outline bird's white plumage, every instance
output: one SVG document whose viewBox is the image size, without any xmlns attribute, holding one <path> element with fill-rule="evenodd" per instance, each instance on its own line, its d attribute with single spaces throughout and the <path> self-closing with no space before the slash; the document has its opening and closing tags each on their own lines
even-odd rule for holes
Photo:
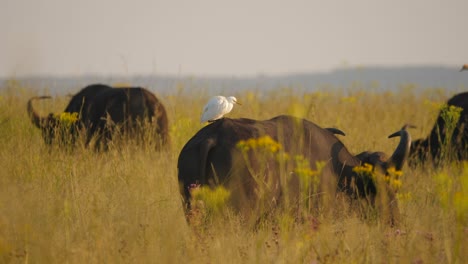
<svg viewBox="0 0 468 264">
<path fill-rule="evenodd" d="M 234 104 L 239 104 L 234 96 L 225 97 L 223 96 L 213 96 L 204 107 L 203 112 L 201 118 L 201 122 L 203 123 L 207 121 L 213 121 L 221 118 L 232 110 Z"/>
</svg>

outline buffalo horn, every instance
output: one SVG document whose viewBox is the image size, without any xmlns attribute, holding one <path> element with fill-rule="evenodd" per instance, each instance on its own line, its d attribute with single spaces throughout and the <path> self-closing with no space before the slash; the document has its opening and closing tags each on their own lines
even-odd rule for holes
<svg viewBox="0 0 468 264">
<path fill-rule="evenodd" d="M 328 128 L 324 128 L 334 134 L 339 135 L 345 136 L 345 134 L 342 130 L 335 128 L 332 127 Z"/>
<path fill-rule="evenodd" d="M 394 167 L 398 171 L 402 169 L 409 155 L 411 144 L 411 136 L 409 132 L 408 133 L 407 128 L 414 128 L 414 126 L 412 125 L 406 124 L 398 131 L 388 136 L 388 138 L 391 138 L 399 136 L 400 137 L 400 141 L 397 147 L 392 155 L 387 162 L 387 167 Z"/>
<path fill-rule="evenodd" d="M 52 97 L 48 96 L 39 96 L 37 97 L 32 97 L 32 98 L 28 100 L 27 105 L 28 114 L 32 122 L 36 127 L 41 128 L 45 121 L 45 118 L 41 117 L 34 109 L 32 105 L 32 101 L 38 99 L 49 99 Z"/>
</svg>

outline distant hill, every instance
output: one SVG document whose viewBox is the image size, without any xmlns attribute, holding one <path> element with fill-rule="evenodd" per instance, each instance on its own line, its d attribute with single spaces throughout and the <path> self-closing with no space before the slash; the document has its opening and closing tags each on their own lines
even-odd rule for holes
<svg viewBox="0 0 468 264">
<path fill-rule="evenodd" d="M 260 75 L 253 77 L 220 77 L 164 76 L 159 75 L 135 76 L 101 76 L 89 75 L 77 77 L 53 77 L 41 76 L 16 78 L 22 85 L 36 89 L 40 93 L 48 93 L 54 95 L 58 95 L 75 92 L 86 85 L 93 83 L 122 84 L 130 84 L 134 86 L 144 86 L 157 93 L 170 94 L 182 89 L 186 92 L 197 92 L 204 91 L 210 94 L 222 93 L 229 94 L 248 89 L 253 90 L 265 91 L 287 87 L 303 91 L 311 91 L 333 89 L 345 90 L 356 89 L 370 89 L 376 91 L 398 90 L 402 87 L 411 85 L 416 92 L 425 90 L 442 88 L 448 92 L 468 91 L 468 72 L 459 72 L 459 68 L 430 66 L 422 67 L 381 67 L 345 68 L 323 73 L 301 73 L 276 76 Z M 1 87 L 5 89 L 8 79 L 0 79 Z"/>
</svg>

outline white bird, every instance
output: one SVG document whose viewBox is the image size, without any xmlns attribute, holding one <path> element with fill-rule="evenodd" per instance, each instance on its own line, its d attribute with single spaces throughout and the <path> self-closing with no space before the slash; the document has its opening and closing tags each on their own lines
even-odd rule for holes
<svg viewBox="0 0 468 264">
<path fill-rule="evenodd" d="M 202 116 L 201 117 L 201 123 L 208 121 L 208 122 L 212 122 L 223 117 L 223 116 L 231 111 L 235 103 L 236 104 L 241 105 L 234 96 L 225 97 L 223 96 L 213 96 L 204 107 Z"/>
</svg>

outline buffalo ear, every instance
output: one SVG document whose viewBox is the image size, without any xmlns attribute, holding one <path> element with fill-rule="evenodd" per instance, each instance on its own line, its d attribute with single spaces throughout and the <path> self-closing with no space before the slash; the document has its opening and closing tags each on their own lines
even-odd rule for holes
<svg viewBox="0 0 468 264">
<path fill-rule="evenodd" d="M 41 125 L 42 129 L 49 130 L 55 128 L 59 121 L 57 117 L 57 116 L 52 113 L 51 113 L 46 116 L 46 118 L 41 119 Z"/>
</svg>

